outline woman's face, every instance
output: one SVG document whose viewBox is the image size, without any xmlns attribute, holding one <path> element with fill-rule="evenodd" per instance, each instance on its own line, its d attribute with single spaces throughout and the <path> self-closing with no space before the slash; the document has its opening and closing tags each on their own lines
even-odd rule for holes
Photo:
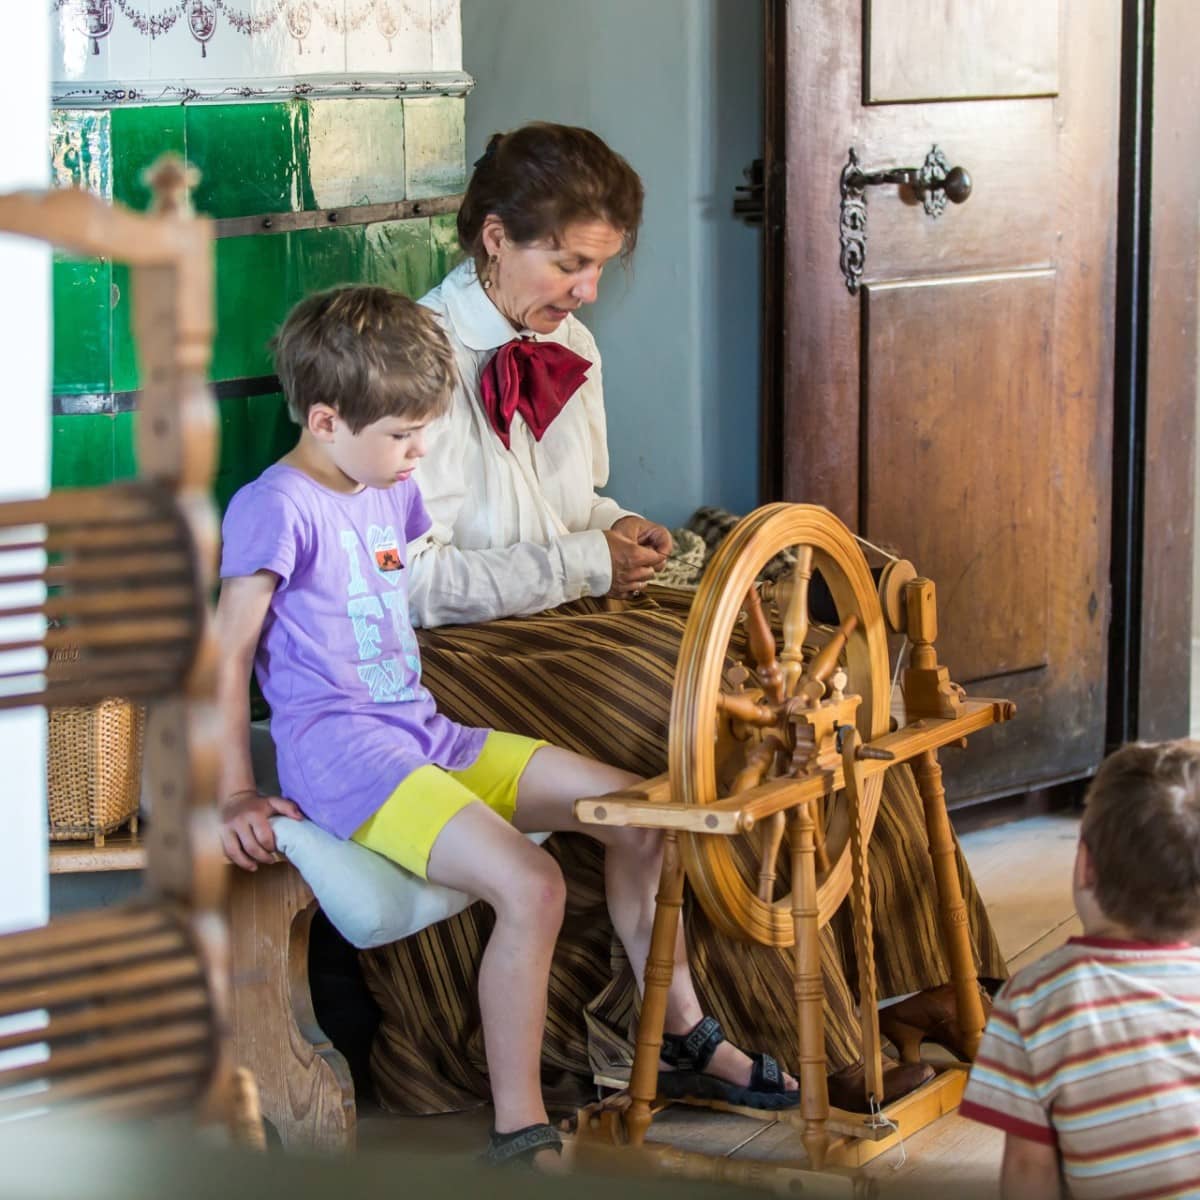
<svg viewBox="0 0 1200 1200">
<path fill-rule="evenodd" d="M 487 294 L 516 329 L 528 329 L 541 334 L 553 333 L 569 313 L 595 300 L 601 275 L 606 264 L 621 251 L 624 241 L 623 233 L 601 219 L 585 220 L 569 224 L 556 238 L 522 245 L 509 240 L 499 219 L 491 215 L 484 222 L 483 241 L 490 260 L 483 274 L 492 284 Z"/>
</svg>

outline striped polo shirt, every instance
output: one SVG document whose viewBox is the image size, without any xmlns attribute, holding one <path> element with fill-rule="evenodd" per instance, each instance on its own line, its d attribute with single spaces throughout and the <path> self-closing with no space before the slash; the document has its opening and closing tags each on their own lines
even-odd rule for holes
<svg viewBox="0 0 1200 1200">
<path fill-rule="evenodd" d="M 1200 1196 L 1200 950 L 1185 943 L 1159 944 L 1080 937 L 1014 975 L 998 995 L 960 1109 L 961 1114 L 1021 1137 L 1057 1146 L 1071 1197 L 1106 1198 Z"/>
</svg>

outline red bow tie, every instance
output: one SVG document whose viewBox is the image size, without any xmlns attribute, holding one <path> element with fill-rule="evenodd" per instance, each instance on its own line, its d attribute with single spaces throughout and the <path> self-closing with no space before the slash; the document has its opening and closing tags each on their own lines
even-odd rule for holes
<svg viewBox="0 0 1200 1200">
<path fill-rule="evenodd" d="M 481 376 L 481 392 L 483 405 L 493 428 L 505 447 L 510 449 L 511 425 L 514 414 L 520 411 L 536 440 L 540 441 L 545 432 L 567 402 L 583 383 L 591 363 L 559 343 L 521 338 L 505 343 L 486 365 Z"/>
</svg>

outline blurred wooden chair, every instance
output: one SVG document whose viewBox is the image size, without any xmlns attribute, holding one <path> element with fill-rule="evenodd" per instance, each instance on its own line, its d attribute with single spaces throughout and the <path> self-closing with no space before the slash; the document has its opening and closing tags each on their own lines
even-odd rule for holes
<svg viewBox="0 0 1200 1200">
<path fill-rule="evenodd" d="M 227 873 L 216 829 L 215 647 L 210 632 L 210 604 L 217 554 L 217 525 L 210 495 L 217 448 L 215 407 L 206 382 L 212 336 L 211 225 L 189 211 L 187 168 L 167 157 L 150 174 L 155 199 L 148 215 L 134 213 L 77 190 L 0 195 L 0 231 L 41 239 L 73 253 L 107 257 L 131 265 L 134 321 L 143 381 L 137 427 L 138 478 L 109 486 L 54 490 L 48 497 L 0 504 L 0 708 L 87 704 L 116 694 L 148 705 L 145 776 L 150 812 L 144 893 L 126 906 L 82 913 L 0 938 L 0 1118 L 66 1109 L 74 1114 L 131 1117 L 189 1111 L 240 1130 L 243 1142 L 260 1140 L 253 1080 L 233 1071 L 228 1030 L 229 967 L 223 902 Z M 68 646 L 72 652 L 47 675 L 47 657 Z"/>
</svg>

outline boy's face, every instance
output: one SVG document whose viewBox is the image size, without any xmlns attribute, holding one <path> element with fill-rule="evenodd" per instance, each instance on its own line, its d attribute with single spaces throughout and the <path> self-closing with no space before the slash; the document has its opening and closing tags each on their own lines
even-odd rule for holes
<svg viewBox="0 0 1200 1200">
<path fill-rule="evenodd" d="M 354 434 L 339 418 L 335 418 L 329 443 L 330 454 L 337 467 L 353 482 L 369 487 L 387 488 L 410 477 L 419 460 L 425 455 L 427 420 L 415 421 L 397 417 L 385 417 Z"/>
</svg>

